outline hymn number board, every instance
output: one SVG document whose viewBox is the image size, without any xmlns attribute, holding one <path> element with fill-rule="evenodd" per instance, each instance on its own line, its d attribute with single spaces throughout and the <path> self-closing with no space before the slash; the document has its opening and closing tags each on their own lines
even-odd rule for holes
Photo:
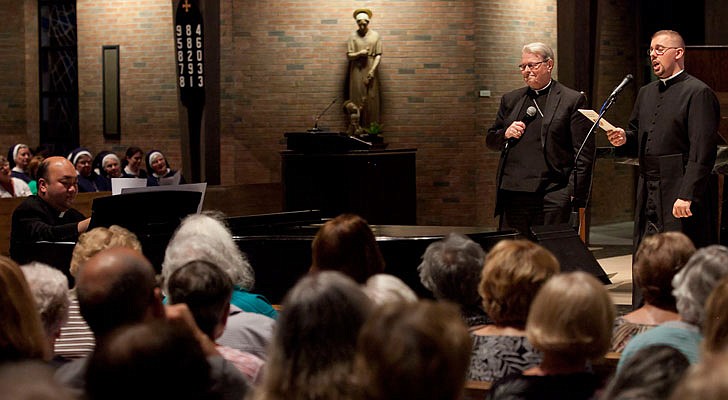
<svg viewBox="0 0 728 400">
<path fill-rule="evenodd" d="M 197 25 L 188 24 L 182 25 L 177 23 L 176 28 L 177 61 L 179 72 L 179 88 L 192 87 L 204 88 L 204 59 L 203 38 L 202 23 L 195 24 Z"/>
<path fill-rule="evenodd" d="M 203 18 L 196 0 L 179 0 L 175 15 L 175 52 L 179 86 L 182 103 L 189 107 L 195 104 L 199 105 L 204 104 L 205 72 L 204 65 L 204 29 Z"/>
</svg>

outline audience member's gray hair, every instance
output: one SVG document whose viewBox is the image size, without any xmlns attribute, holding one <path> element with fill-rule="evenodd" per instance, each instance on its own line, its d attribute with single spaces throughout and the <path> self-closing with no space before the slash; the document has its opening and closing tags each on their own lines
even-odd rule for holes
<svg viewBox="0 0 728 400">
<path fill-rule="evenodd" d="M 699 326 L 702 326 L 705 315 L 704 307 L 707 299 L 714 288 L 723 277 L 728 276 L 728 248 L 720 245 L 712 245 L 697 250 L 679 273 L 675 275 L 672 282 L 674 295 L 676 299 L 677 310 L 683 321 Z"/>
<path fill-rule="evenodd" d="M 551 59 L 552 61 L 554 58 L 554 52 L 551 47 L 543 43 L 539 42 L 533 42 L 523 46 L 522 52 L 525 53 L 535 54 L 541 56 L 544 61 Z"/>
<path fill-rule="evenodd" d="M 39 262 L 33 262 L 20 267 L 27 281 L 36 303 L 46 335 L 49 339 L 55 337 L 60 328 L 67 320 L 70 301 L 69 300 L 69 292 L 68 281 L 65 275 L 59 270 Z"/>
<path fill-rule="evenodd" d="M 478 287 L 485 257 L 485 253 L 480 245 L 471 240 L 467 236 L 457 233 L 450 233 L 443 239 L 433 243 L 428 246 L 423 256 L 423 260 L 418 268 L 420 279 L 423 285 L 438 299 L 452 301 L 462 306 L 480 305 L 481 298 L 478 292 Z"/>
<path fill-rule="evenodd" d="M 366 295 L 377 305 L 382 305 L 392 303 L 406 302 L 409 303 L 418 301 L 418 298 L 414 291 L 398 277 L 388 274 L 377 274 L 370 277 L 362 287 Z"/>
<path fill-rule="evenodd" d="M 254 272 L 246 257 L 233 240 L 231 232 L 220 218 L 208 213 L 190 215 L 184 219 L 167 246 L 162 267 L 165 289 L 167 280 L 175 270 L 193 260 L 201 260 L 209 262 L 217 266 L 226 272 L 236 286 L 248 291 L 252 289 L 255 283 Z"/>
</svg>

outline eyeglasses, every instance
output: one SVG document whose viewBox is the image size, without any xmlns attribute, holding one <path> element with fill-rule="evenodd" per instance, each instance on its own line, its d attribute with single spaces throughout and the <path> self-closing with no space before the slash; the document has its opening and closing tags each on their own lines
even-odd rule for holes
<svg viewBox="0 0 728 400">
<path fill-rule="evenodd" d="M 526 69 L 527 68 L 533 71 L 533 70 L 537 70 L 540 68 L 541 64 L 546 62 L 549 60 L 544 60 L 542 61 L 533 63 L 523 64 L 518 65 L 518 67 L 521 71 L 525 71 Z"/>
<path fill-rule="evenodd" d="M 649 48 L 647 52 L 647 56 L 651 56 L 653 50 L 656 55 L 661 56 L 665 54 L 668 50 L 673 49 L 678 49 L 682 47 L 658 47 L 656 48 Z"/>
</svg>

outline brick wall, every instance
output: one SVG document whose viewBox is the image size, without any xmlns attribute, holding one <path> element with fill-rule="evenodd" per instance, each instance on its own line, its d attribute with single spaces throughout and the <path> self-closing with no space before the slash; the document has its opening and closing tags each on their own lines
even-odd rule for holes
<svg viewBox="0 0 728 400">
<path fill-rule="evenodd" d="M 0 70 L 4 76 L 0 81 L 0 134 L 2 138 L 0 142 L 0 154 L 7 155 L 8 148 L 15 142 L 26 142 L 26 104 L 25 81 L 26 77 L 25 48 L 25 10 L 24 3 L 19 1 L 3 1 L 0 10 L 0 20 L 4 22 L 0 26 Z"/>
<path fill-rule="evenodd" d="M 181 150 L 174 57 L 174 42 L 172 22 L 172 3 L 168 0 L 106 0 L 102 1 L 78 0 L 78 52 L 80 142 L 95 151 L 110 149 L 121 153 L 130 145 L 135 145 L 147 150 L 155 148 L 162 150 L 174 168 L 181 168 Z M 105 140 L 103 136 L 102 49 L 103 45 L 120 45 L 120 103 L 121 141 Z"/>
<path fill-rule="evenodd" d="M 502 94 L 523 84 L 516 69 L 522 44 L 537 40 L 556 46 L 556 0 L 367 1 L 220 1 L 221 9 L 221 143 L 220 158 L 223 184 L 280 182 L 280 150 L 286 149 L 282 133 L 312 127 L 314 117 L 336 97 L 343 95 L 347 65 L 346 38 L 357 28 L 351 14 L 355 8 L 370 7 L 374 13 L 370 27 L 382 35 L 384 53 L 380 70 L 383 106 L 382 121 L 386 140 L 392 148 L 417 148 L 418 223 L 423 224 L 493 226 L 494 176 L 499 154 L 485 150 L 483 132 L 493 121 Z M 81 142 L 97 151 L 105 148 L 121 152 L 129 145 L 163 149 L 174 166 L 181 166 L 180 126 L 174 65 L 172 18 L 173 10 L 171 0 L 103 1 L 78 0 L 80 115 Z M 37 3 L 27 0 L 22 4 L 3 0 L 0 15 L 6 22 L 0 29 L 0 63 L 9 79 L 0 81 L 0 131 L 3 147 L 16 140 L 37 141 Z M 121 142 L 103 139 L 101 46 L 120 44 L 121 88 Z M 340 99 L 321 120 L 318 126 L 338 131 L 346 127 Z M 621 27 L 609 42 L 615 49 L 626 44 L 619 41 Z M 479 89 L 491 90 L 491 98 L 477 98 Z M 603 87 L 613 87 L 615 79 L 607 78 Z M 626 0 L 615 2 L 615 16 Z"/>
<path fill-rule="evenodd" d="M 284 6 L 272 6 L 267 2 L 246 3 L 224 1 L 222 5 L 222 129 L 223 182 L 262 182 L 280 180 L 279 151 L 284 148 L 282 132 L 304 129 L 313 126 L 313 117 L 343 91 L 347 67 L 346 38 L 356 28 L 351 11 L 365 5 L 374 11 L 370 27 L 381 34 L 384 46 L 380 74 L 382 91 L 384 136 L 391 147 L 417 147 L 418 223 L 423 224 L 450 225 L 492 224 L 492 185 L 497 155 L 486 153 L 481 132 L 493 120 L 497 106 L 497 96 L 522 84 L 514 67 L 524 41 L 534 39 L 555 41 L 556 31 L 555 1 L 507 1 L 491 2 L 469 1 L 441 2 L 402 1 L 341 1 L 334 4 L 326 1 L 286 2 Z M 338 102 L 319 125 L 336 131 L 344 128 L 346 122 Z M 491 86 L 495 98 L 478 100 L 476 88 Z"/>
<path fill-rule="evenodd" d="M 643 84 L 643 76 L 641 67 L 648 58 L 642 54 L 637 54 L 638 44 L 647 39 L 638 37 L 631 33 L 637 31 L 637 15 L 635 5 L 630 0 L 600 0 L 599 5 L 599 19 L 611 22 L 602 24 L 597 34 L 597 49 L 598 58 L 595 64 L 596 90 L 593 101 L 594 106 L 597 110 L 613 90 L 629 72 L 635 76 L 634 82 L 623 90 L 616 102 L 605 114 L 605 119 L 617 126 L 626 128 L 638 88 Z M 634 166 L 614 163 L 612 159 L 600 159 L 596 164 L 592 191 L 591 220 L 593 224 L 607 223 L 617 221 L 628 221 L 632 219 L 634 208 Z M 610 146 L 603 131 L 597 130 L 596 137 L 598 146 Z M 618 187 L 618 197 L 614 189 Z"/>
<path fill-rule="evenodd" d="M 517 68 L 521 58 L 521 51 L 524 44 L 537 41 L 543 42 L 551 46 L 557 53 L 554 77 L 558 80 L 558 65 L 556 0 L 540 0 L 538 1 L 476 1 L 475 11 L 477 16 L 475 65 L 476 77 L 475 84 L 477 90 L 491 90 L 491 98 L 478 98 L 474 128 L 474 134 L 478 135 L 474 146 L 478 147 L 476 162 L 478 208 L 474 209 L 476 218 L 480 223 L 497 224 L 497 220 L 493 219 L 494 203 L 496 192 L 495 184 L 496 172 L 500 153 L 489 151 L 484 144 L 485 130 L 494 122 L 502 94 L 525 85 Z"/>
</svg>

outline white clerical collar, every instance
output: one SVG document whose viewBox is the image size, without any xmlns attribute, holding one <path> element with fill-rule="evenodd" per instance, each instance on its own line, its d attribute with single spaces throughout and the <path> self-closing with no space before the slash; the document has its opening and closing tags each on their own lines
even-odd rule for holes
<svg viewBox="0 0 728 400">
<path fill-rule="evenodd" d="M 536 93 L 534 94 L 539 95 L 543 92 L 548 90 L 552 82 L 552 80 L 550 80 L 547 85 L 540 89 L 531 89 Z"/>
<path fill-rule="evenodd" d="M 664 79 L 659 79 L 661 80 L 663 84 L 665 84 L 670 80 L 671 80 L 677 76 L 684 72 L 684 69 L 681 70 L 669 77 Z"/>
</svg>

